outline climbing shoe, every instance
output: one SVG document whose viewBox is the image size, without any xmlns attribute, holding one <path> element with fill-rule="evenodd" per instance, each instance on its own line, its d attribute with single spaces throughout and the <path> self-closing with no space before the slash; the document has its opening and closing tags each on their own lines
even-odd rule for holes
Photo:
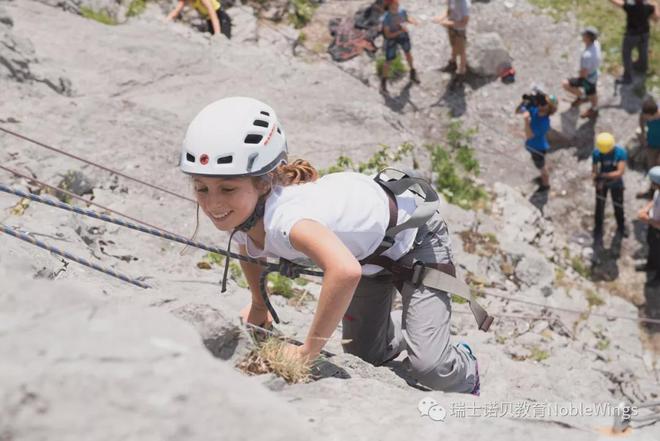
<svg viewBox="0 0 660 441">
<path fill-rule="evenodd" d="M 471 348 L 467 343 L 463 342 L 459 342 L 454 346 L 459 350 L 467 354 L 468 357 L 475 361 L 475 383 L 473 388 L 470 394 L 477 396 L 480 396 L 480 381 L 478 367 L 478 363 L 476 357 L 473 352 Z"/>
<path fill-rule="evenodd" d="M 420 84 L 420 81 L 417 75 L 417 73 L 415 69 L 411 69 L 410 74 L 410 81 L 414 82 L 416 84 Z"/>
</svg>

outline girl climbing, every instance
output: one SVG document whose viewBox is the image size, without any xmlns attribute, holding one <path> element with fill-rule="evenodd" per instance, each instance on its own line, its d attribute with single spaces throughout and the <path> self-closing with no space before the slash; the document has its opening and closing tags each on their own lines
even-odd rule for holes
<svg viewBox="0 0 660 441">
<path fill-rule="evenodd" d="M 476 358 L 467 344 L 450 345 L 451 304 L 449 294 L 438 286 L 460 291 L 461 282 L 456 279 L 448 228 L 437 210 L 437 195 L 426 181 L 387 168 L 376 179 L 357 173 L 333 173 L 321 177 L 306 160 L 287 161 L 287 143 L 284 130 L 272 108 L 253 98 L 233 97 L 219 100 L 204 108 L 189 125 L 182 148 L 181 170 L 192 177 L 198 205 L 220 231 L 231 232 L 229 248 L 233 238 L 238 242 L 241 254 L 259 258 L 278 258 L 304 266 L 316 265 L 325 272 L 316 312 L 303 346 L 286 346 L 287 355 L 293 359 L 310 360 L 315 359 L 341 320 L 345 351 L 380 366 L 406 350 L 408 371 L 419 383 L 436 390 L 479 394 L 479 378 Z M 252 302 L 245 314 L 246 322 L 259 326 L 268 326 L 273 318 L 259 285 L 262 269 L 259 265 L 241 262 L 252 296 Z M 470 302 L 482 330 L 487 330 L 492 320 L 475 302 Z M 391 311 L 396 287 L 404 300 L 402 310 Z"/>
<path fill-rule="evenodd" d="M 222 32 L 227 38 L 231 38 L 231 24 L 230 19 L 227 14 L 223 11 L 219 0 L 189 0 L 192 6 L 201 16 L 207 20 L 207 24 L 208 32 L 214 35 L 218 35 Z M 167 15 L 167 20 L 172 21 L 178 17 L 185 5 L 186 0 L 178 0 L 176 7 Z"/>
</svg>

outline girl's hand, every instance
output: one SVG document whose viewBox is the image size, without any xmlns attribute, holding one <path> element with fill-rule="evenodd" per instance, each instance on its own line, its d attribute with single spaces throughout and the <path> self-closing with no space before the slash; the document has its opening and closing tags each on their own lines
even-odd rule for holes
<svg viewBox="0 0 660 441">
<path fill-rule="evenodd" d="M 320 354 L 312 354 L 307 351 L 304 346 L 298 346 L 293 344 L 287 343 L 283 348 L 283 355 L 288 359 L 299 362 L 308 363 L 314 360 Z"/>
<path fill-rule="evenodd" d="M 251 302 L 251 303 L 245 306 L 240 312 L 240 316 L 242 323 L 247 323 L 267 329 L 271 329 L 273 319 L 270 313 L 266 307 L 260 305 L 256 305 Z"/>
<path fill-rule="evenodd" d="M 645 210 L 640 210 L 640 212 L 638 214 L 638 219 L 644 223 L 648 223 L 649 221 L 649 215 L 647 211 Z"/>
</svg>

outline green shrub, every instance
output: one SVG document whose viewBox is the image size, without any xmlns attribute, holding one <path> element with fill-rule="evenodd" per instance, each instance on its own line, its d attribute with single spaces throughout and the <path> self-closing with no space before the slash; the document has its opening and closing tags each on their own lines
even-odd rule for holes
<svg viewBox="0 0 660 441">
<path fill-rule="evenodd" d="M 388 146 L 383 146 L 376 152 L 367 161 L 356 163 L 350 158 L 344 155 L 339 156 L 335 164 L 325 169 L 318 170 L 321 175 L 348 170 L 366 174 L 374 174 L 393 163 L 398 162 L 411 155 L 414 149 L 413 145 L 409 143 L 404 143 L 392 152 Z"/>
<path fill-rule="evenodd" d="M 289 22 L 297 29 L 302 28 L 310 22 L 317 7 L 309 0 L 290 0 L 289 5 Z"/>
<path fill-rule="evenodd" d="M 550 357 L 549 351 L 545 351 L 536 346 L 531 348 L 531 353 L 530 358 L 535 361 L 540 362 Z"/>
<path fill-rule="evenodd" d="M 407 67 L 403 62 L 402 58 L 398 52 L 396 56 L 390 63 L 387 78 L 390 80 L 396 80 L 400 79 L 404 77 L 407 71 Z M 378 78 L 382 77 L 383 66 L 385 62 L 385 57 L 381 55 L 376 60 L 376 67 Z"/>
<path fill-rule="evenodd" d="M 292 280 L 288 278 L 277 273 L 273 272 L 273 273 L 268 274 L 267 279 L 271 284 L 269 291 L 271 295 L 279 295 L 289 299 L 294 297 L 294 284 Z"/>
<path fill-rule="evenodd" d="M 571 259 L 571 267 L 579 274 L 585 278 L 591 278 L 591 270 L 583 261 L 579 256 L 573 256 Z"/>
<path fill-rule="evenodd" d="M 146 1 L 148 0 L 132 0 L 128 7 L 128 9 L 126 15 L 128 17 L 132 17 L 137 16 L 141 14 L 145 11 L 146 7 Z"/>
<path fill-rule="evenodd" d="M 460 120 L 454 120 L 448 125 L 447 136 L 447 146 L 436 145 L 427 147 L 431 154 L 432 171 L 436 174 L 435 186 L 437 190 L 445 196 L 449 202 L 456 204 L 466 209 L 479 207 L 487 198 L 488 194 L 483 187 L 474 181 L 474 177 L 479 176 L 479 164 L 470 145 L 472 138 L 476 132 L 472 129 L 464 129 Z"/>
<path fill-rule="evenodd" d="M 96 11 L 88 7 L 82 6 L 80 9 L 81 15 L 86 18 L 91 19 L 100 23 L 107 25 L 116 25 L 118 24 L 115 18 L 110 16 L 106 10 L 102 10 Z"/>
<path fill-rule="evenodd" d="M 605 303 L 604 301 L 595 291 L 591 290 L 587 290 L 585 294 L 589 307 L 601 306 Z"/>
</svg>

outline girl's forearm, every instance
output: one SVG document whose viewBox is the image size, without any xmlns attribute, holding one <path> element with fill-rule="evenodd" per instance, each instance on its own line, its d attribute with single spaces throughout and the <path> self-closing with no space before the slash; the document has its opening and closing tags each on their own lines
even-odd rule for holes
<svg viewBox="0 0 660 441">
<path fill-rule="evenodd" d="M 221 31 L 221 29 L 219 21 L 217 15 L 215 11 L 211 11 L 209 16 L 211 21 L 212 26 L 214 35 L 218 35 Z"/>
<path fill-rule="evenodd" d="M 319 298 L 318 306 L 305 343 L 305 348 L 308 353 L 313 356 L 317 356 L 330 337 L 337 327 L 349 305 L 362 274 L 352 271 L 344 271 L 334 272 L 330 270 L 325 272 L 323 286 Z"/>
</svg>

